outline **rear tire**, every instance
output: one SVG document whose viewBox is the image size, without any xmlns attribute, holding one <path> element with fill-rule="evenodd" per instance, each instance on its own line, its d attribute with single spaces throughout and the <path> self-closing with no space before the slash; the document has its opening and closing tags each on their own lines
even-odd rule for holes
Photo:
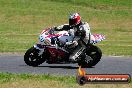
<svg viewBox="0 0 132 88">
<path fill-rule="evenodd" d="M 78 63 L 78 65 L 81 65 L 81 67 L 85 67 L 83 68 L 95 66 L 100 60 L 102 56 L 102 52 L 100 48 L 96 46 L 93 45 L 89 45 L 87 49 L 86 50 L 86 55 L 83 59 L 82 57 L 83 60 Z M 86 59 L 84 59 L 84 58 L 85 58 Z"/>
<path fill-rule="evenodd" d="M 45 60 L 45 59 L 41 57 L 43 56 L 38 56 L 37 50 L 38 52 L 38 50 L 33 47 L 31 47 L 31 48 L 27 50 L 24 56 L 24 60 L 27 65 L 36 67 L 37 66 L 43 63 Z"/>
</svg>

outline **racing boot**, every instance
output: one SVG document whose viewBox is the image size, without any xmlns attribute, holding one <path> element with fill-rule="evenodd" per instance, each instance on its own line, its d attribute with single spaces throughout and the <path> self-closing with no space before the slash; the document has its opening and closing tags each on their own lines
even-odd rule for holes
<svg viewBox="0 0 132 88">
<path fill-rule="evenodd" d="M 83 47 L 79 47 L 79 46 L 72 52 L 74 53 L 71 53 L 70 57 L 69 55 L 69 60 L 73 62 L 76 62 L 78 57 L 81 55 L 84 49 Z"/>
</svg>

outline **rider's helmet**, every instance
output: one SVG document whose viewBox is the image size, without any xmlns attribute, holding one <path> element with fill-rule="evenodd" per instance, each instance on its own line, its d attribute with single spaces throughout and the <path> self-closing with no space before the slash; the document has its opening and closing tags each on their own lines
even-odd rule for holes
<svg viewBox="0 0 132 88">
<path fill-rule="evenodd" d="M 79 13 L 72 13 L 74 14 L 70 14 L 69 19 L 69 24 L 70 26 L 74 26 L 78 25 L 81 21 L 81 15 L 80 17 Z"/>
</svg>

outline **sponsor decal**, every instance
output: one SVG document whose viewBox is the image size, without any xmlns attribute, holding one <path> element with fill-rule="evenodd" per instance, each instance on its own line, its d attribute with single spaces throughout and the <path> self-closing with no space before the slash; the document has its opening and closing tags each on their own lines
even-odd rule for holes
<svg viewBox="0 0 132 88">
<path fill-rule="evenodd" d="M 87 84 L 90 83 L 130 83 L 131 79 L 131 76 L 128 74 L 86 74 L 85 70 L 80 67 L 82 66 L 79 66 L 77 78 L 77 82 L 79 85 L 83 85 L 87 83 Z"/>
</svg>

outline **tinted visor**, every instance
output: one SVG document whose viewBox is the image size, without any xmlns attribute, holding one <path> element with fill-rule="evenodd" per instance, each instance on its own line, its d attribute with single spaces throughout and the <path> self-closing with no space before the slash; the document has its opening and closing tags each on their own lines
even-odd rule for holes
<svg viewBox="0 0 132 88">
<path fill-rule="evenodd" d="M 69 19 L 69 25 L 73 26 L 76 25 L 76 19 Z"/>
</svg>

